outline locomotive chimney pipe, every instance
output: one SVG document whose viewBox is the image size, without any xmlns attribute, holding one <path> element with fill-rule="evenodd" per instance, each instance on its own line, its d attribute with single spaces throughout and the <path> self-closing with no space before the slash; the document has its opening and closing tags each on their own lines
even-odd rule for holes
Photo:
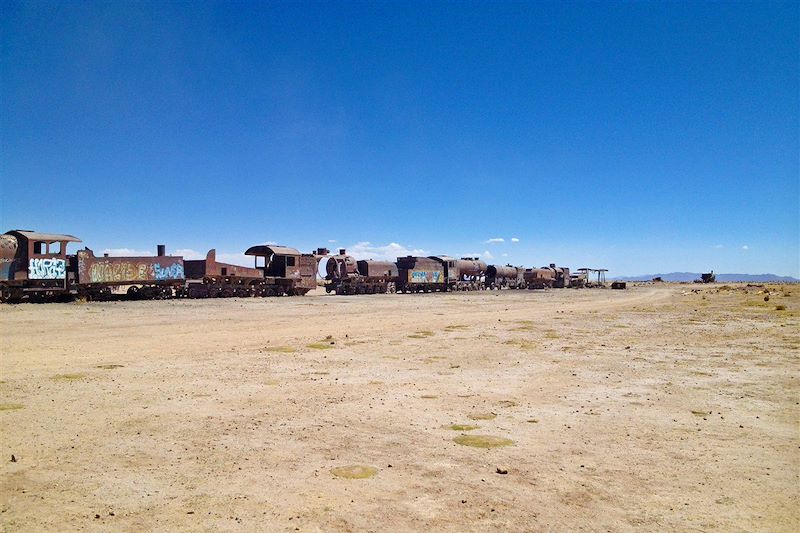
<svg viewBox="0 0 800 533">
<path fill-rule="evenodd" d="M 339 251 L 339 255 L 345 255 L 346 253 L 346 249 L 342 248 L 340 248 Z"/>
<path fill-rule="evenodd" d="M 161 257 L 166 255 L 165 249 L 165 245 L 161 244 L 157 245 L 157 256 Z"/>
<path fill-rule="evenodd" d="M 109 253 L 104 253 L 103 256 L 105 257 L 109 257 Z"/>
</svg>

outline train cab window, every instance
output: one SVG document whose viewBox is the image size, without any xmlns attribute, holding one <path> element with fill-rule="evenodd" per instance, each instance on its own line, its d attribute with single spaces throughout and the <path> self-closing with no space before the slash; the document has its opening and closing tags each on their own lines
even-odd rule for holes
<svg viewBox="0 0 800 533">
<path fill-rule="evenodd" d="M 256 256 L 255 259 L 255 267 L 258 268 L 264 268 L 266 263 L 266 258 L 263 256 Z"/>
<path fill-rule="evenodd" d="M 448 267 L 453 267 L 455 266 L 455 262 L 453 261 L 449 261 L 448 263 Z"/>
<path fill-rule="evenodd" d="M 65 253 L 64 248 L 64 244 L 66 243 L 58 242 L 54 242 L 49 244 L 48 249 L 48 253 L 55 254 L 63 255 Z"/>
<path fill-rule="evenodd" d="M 42 241 L 35 241 L 34 243 L 33 252 L 34 254 L 41 255 L 46 253 L 46 243 Z"/>
<path fill-rule="evenodd" d="M 286 265 L 289 266 L 295 266 L 295 257 L 286 257 Z"/>
</svg>

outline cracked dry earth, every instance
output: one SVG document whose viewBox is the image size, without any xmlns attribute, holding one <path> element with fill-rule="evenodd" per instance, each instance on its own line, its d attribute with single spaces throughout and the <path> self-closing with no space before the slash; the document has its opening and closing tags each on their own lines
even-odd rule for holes
<svg viewBox="0 0 800 533">
<path fill-rule="evenodd" d="M 733 530 L 796 531 L 800 528 L 800 376 L 800 286 L 638 285 L 625 291 L 597 290 L 513 291 L 422 295 L 329 296 L 320 294 L 297 298 L 23 305 L 0 307 L 0 522 L 6 531 L 76 530 L 430 530 Z"/>
</svg>

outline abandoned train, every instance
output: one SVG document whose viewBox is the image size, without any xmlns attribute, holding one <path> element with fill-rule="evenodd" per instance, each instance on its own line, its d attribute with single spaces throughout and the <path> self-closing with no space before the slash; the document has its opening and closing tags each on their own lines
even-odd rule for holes
<svg viewBox="0 0 800 533">
<path fill-rule="evenodd" d="M 0 236 L 0 302 L 78 297 L 89 300 L 106 298 L 123 290 L 131 298 L 161 299 L 175 297 L 198 298 L 246 296 L 300 296 L 317 287 L 317 266 L 325 261 L 324 287 L 328 293 L 350 294 L 442 292 L 493 289 L 527 289 L 583 286 L 581 275 L 570 275 L 569 269 L 552 265 L 537 269 L 490 265 L 475 257 L 455 258 L 449 256 L 399 257 L 396 262 L 357 260 L 341 248 L 335 256 L 323 247 L 308 255 L 286 246 L 260 245 L 249 248 L 244 254 L 254 258 L 253 268 L 218 262 L 213 248 L 202 260 L 167 255 L 163 245 L 159 245 L 155 256 L 129 257 L 97 257 L 88 247 L 68 255 L 67 245 L 82 242 L 72 235 L 49 234 L 23 230 L 12 230 Z"/>
</svg>

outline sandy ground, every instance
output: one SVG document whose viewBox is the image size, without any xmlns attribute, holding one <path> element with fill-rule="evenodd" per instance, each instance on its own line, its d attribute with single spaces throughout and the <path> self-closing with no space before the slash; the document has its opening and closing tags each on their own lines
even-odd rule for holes
<svg viewBox="0 0 800 533">
<path fill-rule="evenodd" d="M 797 531 L 800 527 L 800 287 L 773 287 L 766 303 L 762 287 L 645 285 L 624 291 L 588 290 L 515 291 L 441 295 L 309 296 L 298 298 L 2 306 L 0 313 L 2 353 L 0 393 L 0 522 L 5 530 L 398 530 L 742 530 Z M 514 444 L 487 450 L 455 443 L 463 434 L 509 438 Z M 331 470 L 350 465 L 375 467 L 375 475 L 361 479 L 336 477 Z M 472 431 L 449 429 L 452 424 L 480 426 Z"/>
</svg>

